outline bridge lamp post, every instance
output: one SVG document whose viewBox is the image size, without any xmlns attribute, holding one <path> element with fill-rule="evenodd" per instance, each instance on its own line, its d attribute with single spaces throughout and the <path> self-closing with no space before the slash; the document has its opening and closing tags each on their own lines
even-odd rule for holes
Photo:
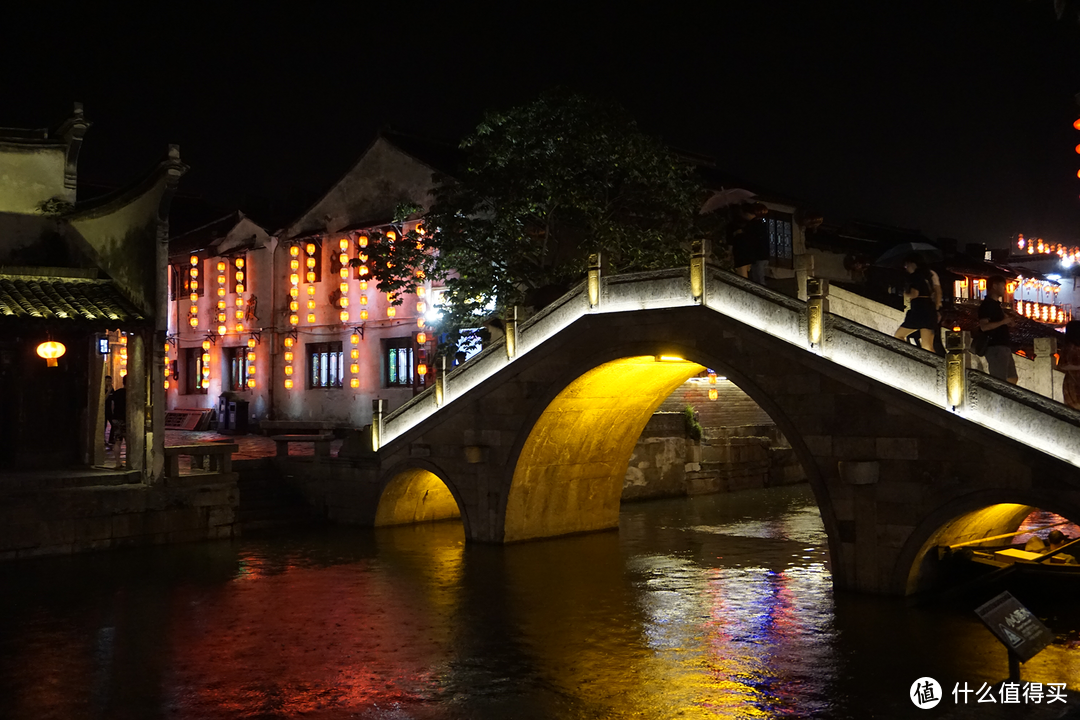
<svg viewBox="0 0 1080 720">
<path fill-rule="evenodd" d="M 600 253 L 594 253 L 589 255 L 588 262 L 588 279 L 587 284 L 589 304 L 591 308 L 599 307 L 600 301 L 601 256 Z"/>
<path fill-rule="evenodd" d="M 824 314 L 828 312 L 828 281 L 820 278 L 807 278 L 807 293 L 808 297 L 807 304 L 808 338 L 811 347 L 821 348 L 823 337 Z"/>
<path fill-rule="evenodd" d="M 957 326 L 946 332 L 945 342 L 946 354 L 946 381 L 947 403 L 948 408 L 955 412 L 964 402 L 966 378 L 964 350 L 964 335 Z"/>
<path fill-rule="evenodd" d="M 706 249 L 704 240 L 697 240 L 692 242 L 691 249 L 690 274 L 691 292 L 693 298 L 704 305 L 705 283 L 705 259 Z"/>
</svg>

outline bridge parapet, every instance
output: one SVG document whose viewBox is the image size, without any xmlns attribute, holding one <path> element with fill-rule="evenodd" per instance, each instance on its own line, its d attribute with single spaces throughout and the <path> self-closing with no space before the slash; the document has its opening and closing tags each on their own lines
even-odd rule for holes
<svg viewBox="0 0 1080 720">
<path fill-rule="evenodd" d="M 383 419 L 381 445 L 387 445 L 409 433 L 443 407 L 473 391 L 586 315 L 613 314 L 701 305 L 745 325 L 748 332 L 762 332 L 842 368 L 884 384 L 1069 463 L 1080 468 L 1080 413 L 1033 393 L 976 373 L 969 373 L 966 400 L 953 408 L 948 397 L 945 359 L 843 317 L 825 312 L 821 343 L 810 343 L 807 303 L 779 293 L 715 267 L 705 267 L 701 294 L 695 298 L 690 268 L 599 277 L 599 303 L 592 303 L 588 280 L 516 328 L 514 356 L 509 358 L 501 339 L 443 377 L 441 406 L 432 387 Z"/>
</svg>

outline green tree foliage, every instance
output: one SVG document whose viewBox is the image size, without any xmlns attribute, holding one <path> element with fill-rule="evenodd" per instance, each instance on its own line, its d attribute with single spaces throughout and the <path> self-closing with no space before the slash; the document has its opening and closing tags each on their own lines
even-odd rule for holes
<svg viewBox="0 0 1080 720">
<path fill-rule="evenodd" d="M 513 304 L 539 309 L 584 277 L 589 253 L 602 251 L 607 272 L 626 272 L 683 265 L 704 194 L 691 166 L 658 140 L 643 133 L 620 106 L 563 91 L 552 91 L 529 103 L 505 112 L 487 114 L 474 133 L 461 144 L 467 160 L 457 179 L 442 186 L 424 223 L 430 231 L 422 244 L 436 253 L 423 256 L 424 272 L 447 282 L 439 330 L 450 332 L 456 342 L 458 329 L 479 326 L 483 317 L 502 313 Z"/>
</svg>

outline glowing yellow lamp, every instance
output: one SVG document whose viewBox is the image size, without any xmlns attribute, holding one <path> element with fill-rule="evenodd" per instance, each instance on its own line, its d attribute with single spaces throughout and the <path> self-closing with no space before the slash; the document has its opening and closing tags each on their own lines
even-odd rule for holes
<svg viewBox="0 0 1080 720">
<path fill-rule="evenodd" d="M 354 345 L 354 346 L 359 344 L 360 338 L 359 334 L 354 332 L 350 337 L 350 344 Z"/>
<path fill-rule="evenodd" d="M 291 378 L 286 378 L 284 382 L 284 387 L 287 389 L 292 389 L 294 386 L 293 379 Z"/>
<path fill-rule="evenodd" d="M 354 389 L 359 388 L 360 384 L 360 382 L 358 378 L 354 377 L 350 379 L 350 387 Z"/>
<path fill-rule="evenodd" d="M 247 386 L 252 389 L 256 387 L 256 380 L 253 378 L 249 378 L 247 381 Z"/>
<path fill-rule="evenodd" d="M 427 336 L 425 332 L 419 332 L 416 336 L 416 342 L 419 344 L 425 344 L 427 341 Z"/>
<path fill-rule="evenodd" d="M 50 340 L 40 344 L 37 348 L 37 355 L 46 360 L 48 367 L 58 367 L 57 359 L 65 354 L 66 348 L 62 343 Z"/>
<path fill-rule="evenodd" d="M 293 257 L 297 257 L 299 254 L 300 250 L 298 246 L 295 245 L 290 247 L 290 255 Z"/>
</svg>

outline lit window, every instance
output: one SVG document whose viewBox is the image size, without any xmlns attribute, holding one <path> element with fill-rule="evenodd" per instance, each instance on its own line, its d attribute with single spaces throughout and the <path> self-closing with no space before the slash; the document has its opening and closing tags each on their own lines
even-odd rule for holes
<svg viewBox="0 0 1080 720">
<path fill-rule="evenodd" d="M 232 391 L 243 391 L 248 389 L 247 383 L 248 375 L 248 348 L 244 346 L 226 348 L 226 351 L 229 364 L 229 385 Z"/>
<path fill-rule="evenodd" d="M 766 218 L 766 225 L 769 236 L 770 256 L 774 261 L 775 265 L 782 267 L 792 267 L 793 253 L 792 228 L 791 215 L 770 211 Z"/>
<path fill-rule="evenodd" d="M 411 387 L 414 383 L 414 362 L 413 341 L 411 337 L 384 340 L 384 354 L 383 352 L 385 387 Z"/>
<path fill-rule="evenodd" d="M 342 342 L 310 343 L 306 345 L 308 362 L 309 388 L 342 388 L 343 365 Z"/>
<path fill-rule="evenodd" d="M 202 347 L 183 348 L 183 357 L 185 362 L 183 392 L 187 394 L 207 394 L 207 389 L 202 386 L 204 365 L 203 356 L 204 352 Z"/>
</svg>

